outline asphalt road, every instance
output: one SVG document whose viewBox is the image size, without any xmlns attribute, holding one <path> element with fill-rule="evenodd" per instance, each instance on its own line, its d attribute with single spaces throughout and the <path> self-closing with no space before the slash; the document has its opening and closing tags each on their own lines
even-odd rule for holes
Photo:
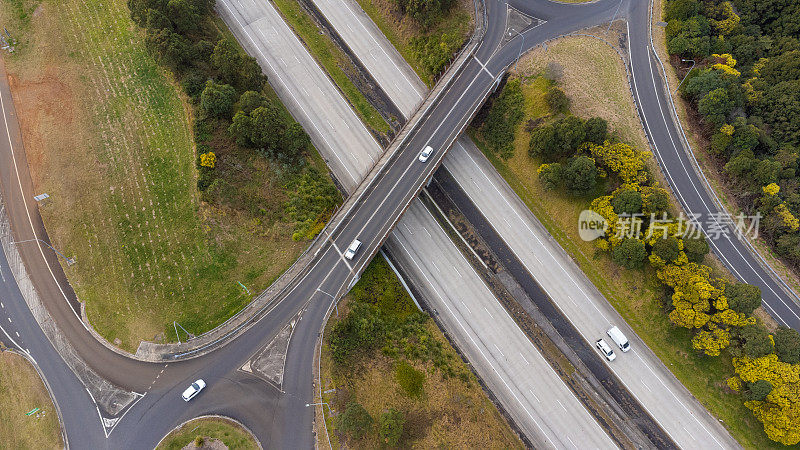
<svg viewBox="0 0 800 450">
<path fill-rule="evenodd" d="M 457 191 L 463 191 L 469 199 L 459 204 L 473 223 L 487 223 L 491 236 L 484 236 L 495 251 L 502 247 L 511 250 L 514 266 L 521 266 L 518 281 L 524 286 L 539 284 L 589 345 L 605 334 L 605 329 L 616 323 L 638 342 L 632 353 L 636 358 L 624 358 L 607 365 L 679 445 L 688 446 L 700 443 L 707 447 L 735 445 L 727 432 L 681 384 L 664 365 L 635 335 L 616 311 L 557 243 L 468 137 L 462 136 L 444 158 L 443 167 L 454 179 Z M 384 50 L 391 45 L 366 15 L 351 13 L 356 7 L 351 0 L 345 0 L 341 7 L 328 0 L 314 0 L 316 4 L 380 86 L 407 116 L 416 106 L 412 100 L 423 96 L 426 89 L 398 53 Z M 536 14 L 536 2 L 516 5 L 519 11 Z M 414 93 L 403 93 L 401 86 L 416 87 Z"/>
<path fill-rule="evenodd" d="M 425 294 L 426 301 L 438 310 L 450 312 L 443 316 L 449 332 L 486 383 L 529 438 L 538 444 L 556 443 L 560 446 L 569 446 L 569 439 L 584 446 L 609 446 L 610 442 L 605 434 L 516 325 L 420 201 L 414 201 L 387 242 L 395 258 L 401 260 L 407 272 Z M 252 52 L 266 68 L 273 85 L 304 127 L 308 129 L 315 118 L 305 115 L 305 111 L 325 111 L 329 116 L 326 120 L 334 129 L 345 130 L 356 138 L 344 142 L 315 139 L 316 146 L 341 184 L 352 190 L 370 168 L 365 166 L 353 167 L 350 162 L 367 160 L 383 151 L 376 143 L 370 144 L 368 133 L 355 116 L 332 113 L 349 107 L 333 85 L 288 28 L 267 40 L 255 39 L 265 28 L 281 30 L 282 19 L 270 5 L 230 0 L 220 4 L 226 21 L 235 34 L 252 46 Z M 308 95 L 303 81 L 310 78 L 323 81 L 317 87 L 325 95 Z M 566 409 L 547 410 L 552 403 L 566 405 Z M 306 62 L 303 66 L 292 63 L 291 54 Z M 415 101 L 420 102 L 425 91 L 420 92 Z"/>
<path fill-rule="evenodd" d="M 202 358 L 163 366 L 132 361 L 106 349 L 83 329 L 70 304 L 74 299 L 65 285 L 53 255 L 40 245 L 18 246 L 32 279 L 50 312 L 78 352 L 97 371 L 118 385 L 145 394 L 126 414 L 103 445 L 91 446 L 95 448 L 146 448 L 183 419 L 213 411 L 227 412 L 255 431 L 267 447 L 306 448 L 313 446 L 310 427 L 313 410 L 304 406 L 312 397 L 310 379 L 316 336 L 332 302 L 322 291 L 340 296 L 368 262 L 368 256 L 381 245 L 404 210 L 433 171 L 470 117 L 495 80 L 516 57 L 518 50 L 513 39 L 507 46 L 498 47 L 503 30 L 504 4 L 490 1 L 487 5 L 490 20 L 486 38 L 447 91 L 412 135 L 407 144 L 394 160 L 385 166 L 372 187 L 361 199 L 341 226 L 335 229 L 310 269 L 264 319 L 230 344 Z M 569 6 L 545 2 L 527 5 L 536 8 L 536 16 L 547 21 L 544 25 L 524 32 L 526 47 L 561 34 L 606 21 L 611 17 L 618 3 L 602 0 L 587 5 Z M 2 179 L 4 197 L 16 240 L 45 235 L 32 204 L 29 180 L 18 179 L 15 187 L 10 169 L 19 169 L 19 164 L 9 161 L 20 148 L 17 135 L 10 131 L 7 142 L 2 143 Z M 304 311 L 287 355 L 284 394 L 237 370 L 253 353 L 270 341 L 277 331 L 300 311 Z M 55 392 L 61 409 L 77 416 L 80 423 L 67 422 L 70 439 L 99 441 L 101 427 L 81 413 L 91 409 L 85 399 L 64 397 Z M 197 376 L 210 380 L 209 387 L 188 406 L 178 398 L 180 391 Z M 352 262 L 345 261 L 340 253 L 356 236 L 364 242 L 364 247 Z M 428 143 L 438 149 L 427 165 L 415 162 L 417 152 Z M 27 344 L 42 337 L 23 330 L 20 339 Z M 57 369 L 39 361 L 49 381 Z M 631 37 L 643 38 L 633 28 L 645 28 L 645 21 L 631 29 Z M 640 13 L 643 3 L 638 1 L 631 9 L 630 14 Z M 642 96 L 642 81 L 637 77 L 637 95 Z M 7 99 L 7 86 L 2 82 L 2 97 Z"/>
<path fill-rule="evenodd" d="M 739 238 L 729 222 L 723 218 L 726 214 L 714 200 L 714 194 L 708 190 L 701 174 L 696 170 L 697 164 L 693 157 L 686 149 L 682 132 L 676 125 L 674 110 L 664 89 L 663 62 L 659 62 L 652 46 L 648 17 L 650 13 L 646 2 L 634 2 L 630 12 L 631 24 L 629 28 L 631 69 L 634 82 L 633 86 L 644 124 L 656 157 L 666 177 L 670 187 L 686 211 L 697 215 L 701 227 L 709 239 L 713 251 L 733 274 L 742 281 L 761 287 L 763 305 L 767 312 L 781 324 L 800 330 L 800 304 L 797 297 L 761 259 L 751 251 L 751 244 Z M 716 233 L 721 228 L 727 233 Z"/>
</svg>

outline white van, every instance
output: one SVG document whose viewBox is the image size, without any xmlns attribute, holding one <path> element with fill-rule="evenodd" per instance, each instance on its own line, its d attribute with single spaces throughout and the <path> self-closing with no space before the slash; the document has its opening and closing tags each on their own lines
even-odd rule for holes
<svg viewBox="0 0 800 450">
<path fill-rule="evenodd" d="M 626 337 L 617 326 L 614 326 L 608 330 L 607 329 L 607 334 L 619 347 L 623 352 L 627 352 L 630 348 L 629 340 Z"/>
<path fill-rule="evenodd" d="M 349 260 L 352 260 L 356 253 L 359 249 L 362 244 L 358 239 L 354 239 L 344 254 L 344 257 Z"/>
</svg>

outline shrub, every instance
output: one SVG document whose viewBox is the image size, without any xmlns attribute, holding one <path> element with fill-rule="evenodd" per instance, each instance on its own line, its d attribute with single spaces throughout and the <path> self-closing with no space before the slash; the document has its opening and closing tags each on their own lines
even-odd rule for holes
<svg viewBox="0 0 800 450">
<path fill-rule="evenodd" d="M 618 264 L 629 269 L 641 268 L 647 255 L 644 242 L 637 239 L 628 238 L 624 240 L 612 250 L 612 259 Z"/>
<path fill-rule="evenodd" d="M 396 379 L 398 383 L 405 392 L 405 393 L 411 397 L 420 397 L 423 393 L 425 378 L 425 373 L 416 369 L 406 361 L 401 361 L 396 364 Z"/>
<path fill-rule="evenodd" d="M 399 445 L 402 435 L 405 422 L 405 418 L 401 412 L 391 408 L 387 412 L 382 415 L 380 419 L 379 431 L 379 435 L 382 441 L 387 445 L 391 447 L 395 447 Z"/>
<path fill-rule="evenodd" d="M 559 112 L 567 110 L 569 107 L 569 99 L 563 91 L 557 87 L 551 86 L 548 90 L 545 95 L 545 99 L 549 107 L 552 112 Z"/>
<path fill-rule="evenodd" d="M 335 419 L 335 425 L 338 430 L 347 435 L 352 439 L 357 440 L 362 438 L 370 429 L 373 423 L 373 419 L 362 405 L 354 401 L 352 401 L 347 404 L 345 411 Z"/>
<path fill-rule="evenodd" d="M 792 364 L 800 363 L 800 333 L 796 330 L 781 325 L 774 335 L 775 348 L 775 352 L 780 360 L 787 363 Z"/>
</svg>

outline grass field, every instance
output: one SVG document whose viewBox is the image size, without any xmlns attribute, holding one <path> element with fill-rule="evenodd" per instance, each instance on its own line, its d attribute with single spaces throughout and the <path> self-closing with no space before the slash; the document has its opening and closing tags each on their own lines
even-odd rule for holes
<svg viewBox="0 0 800 450">
<path fill-rule="evenodd" d="M 378 256 L 366 269 L 361 280 L 346 299 L 339 304 L 339 315 L 331 317 L 325 329 L 326 340 L 322 353 L 322 375 L 323 391 L 337 389 L 324 395 L 324 400 L 334 409 L 334 415 L 342 414 L 349 401 L 358 401 L 375 420 L 375 428 L 381 414 L 391 408 L 401 411 L 406 419 L 400 447 L 409 448 L 522 448 L 522 444 L 484 392 L 478 382 L 434 323 L 428 318 L 424 325 L 427 335 L 442 346 L 448 367 L 457 375 L 447 376 L 430 361 L 407 360 L 402 356 L 390 356 L 379 350 L 364 354 L 351 364 L 344 366 L 335 364 L 332 359 L 329 345 L 332 330 L 339 320 L 345 318 L 354 302 L 369 300 L 392 317 L 404 317 L 417 309 L 383 258 Z M 333 448 L 381 448 L 382 444 L 374 430 L 368 433 L 362 439 L 344 441 L 345 437 L 335 429 L 335 421 L 325 410 Z M 425 374 L 419 395 L 409 395 L 397 381 L 398 367 L 406 364 Z M 319 447 L 328 447 L 324 430 L 318 430 Z M 406 336 L 400 339 L 408 346 L 416 345 L 415 336 Z"/>
<path fill-rule="evenodd" d="M 193 443 L 197 443 L 196 439 L 201 438 L 206 445 L 215 440 L 221 441 L 229 450 L 255 450 L 259 448 L 253 436 L 234 422 L 219 418 L 203 418 L 193 420 L 185 424 L 180 428 L 170 433 L 158 446 L 156 450 L 179 450 Z"/>
<path fill-rule="evenodd" d="M 580 239 L 574 223 L 581 210 L 588 208 L 589 199 L 576 199 L 556 192 L 544 190 L 535 172 L 540 162 L 527 155 L 529 136 L 523 125 L 517 131 L 514 156 L 505 161 L 484 150 L 485 154 L 547 229 L 573 257 L 583 271 L 679 380 L 717 417 L 721 419 L 735 438 L 747 448 L 778 448 L 764 435 L 761 425 L 743 405 L 741 397 L 728 390 L 724 381 L 734 373 L 728 354 L 715 358 L 699 355 L 691 350 L 689 330 L 675 327 L 670 323 L 663 307 L 665 293 L 650 267 L 632 271 L 615 265 L 606 253 L 596 251 L 593 245 Z M 644 138 L 637 123 L 623 67 L 616 53 L 602 42 L 588 38 L 572 37 L 549 44 L 547 54 L 535 53 L 520 62 L 525 98 L 526 120 L 550 114 L 544 96 L 549 82 L 537 73 L 552 58 L 563 66 L 564 75 L 559 84 L 571 100 L 573 112 L 585 118 L 594 115 L 607 119 L 611 130 L 630 143 L 641 146 Z M 479 147 L 484 148 L 478 136 Z"/>
<path fill-rule="evenodd" d="M 442 18 L 439 23 L 430 30 L 424 31 L 411 19 L 402 15 L 393 0 L 356 0 L 361 7 L 414 70 L 423 82 L 431 88 L 434 80 L 432 75 L 427 72 L 411 44 L 412 38 L 427 35 L 457 34 L 466 39 L 473 28 L 473 2 L 469 0 L 458 0 L 446 17 Z"/>
<path fill-rule="evenodd" d="M 201 202 L 197 195 L 195 161 L 188 107 L 178 87 L 145 50 L 142 34 L 129 18 L 125 0 L 43 0 L 1 0 L 3 22 L 21 41 L 17 52 L 7 60 L 32 175 L 38 191 L 50 193 L 51 200 L 41 206 L 42 214 L 55 247 L 78 261 L 65 269 L 94 327 L 104 338 L 128 351 L 135 351 L 140 340 L 174 341 L 173 320 L 197 335 L 223 322 L 250 301 L 238 282 L 258 294 L 293 262 L 306 244 L 292 241 L 293 223 L 284 216 L 285 188 L 264 159 L 249 155 L 233 155 L 231 160 L 220 159 L 217 164 L 237 178 L 222 191 L 240 209 Z M 21 2 L 28 13 L 28 25 L 8 5 Z"/>
<path fill-rule="evenodd" d="M 31 364 L 21 356 L 6 351 L 0 353 L 0 447 L 8 449 L 54 449 L 63 448 L 59 422 L 56 411 L 49 395 L 37 372 Z M 26 416 L 34 408 L 39 408 L 39 412 Z"/>
<path fill-rule="evenodd" d="M 355 71 L 356 69 L 347 57 L 327 35 L 323 34 L 309 15 L 300 5 L 297 0 L 274 0 L 274 4 L 280 11 L 285 19 L 295 32 L 305 44 L 311 53 L 333 80 L 349 101 L 358 115 L 366 125 L 381 134 L 386 134 L 390 129 L 389 125 L 349 78 L 344 68 Z"/>
</svg>

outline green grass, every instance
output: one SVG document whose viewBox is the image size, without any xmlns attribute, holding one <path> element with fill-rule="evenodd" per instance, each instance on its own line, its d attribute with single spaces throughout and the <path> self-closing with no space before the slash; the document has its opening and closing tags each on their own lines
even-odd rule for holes
<svg viewBox="0 0 800 450">
<path fill-rule="evenodd" d="M 535 172 L 540 162 L 527 156 L 529 135 L 522 126 L 517 130 L 514 156 L 505 161 L 488 151 L 476 132 L 472 130 L 473 138 L 490 161 L 556 240 L 573 258 L 588 277 L 625 319 L 628 323 L 673 373 L 711 413 L 720 419 L 735 438 L 746 448 L 780 448 L 779 444 L 769 440 L 764 433 L 762 426 L 743 405 L 743 399 L 726 388 L 725 380 L 733 374 L 730 355 L 724 354 L 717 358 L 701 355 L 691 350 L 691 334 L 689 330 L 673 326 L 668 319 L 665 308 L 665 291 L 650 267 L 639 270 L 626 270 L 613 263 L 607 254 L 596 250 L 593 245 L 580 239 L 574 223 L 580 211 L 588 207 L 591 199 L 577 199 L 555 192 L 544 190 Z M 617 78 L 616 88 L 590 86 L 586 92 L 570 82 L 570 72 L 587 70 L 586 66 L 580 55 L 570 58 L 560 54 L 565 73 L 560 86 L 579 106 L 587 100 L 575 97 L 580 95 L 603 96 L 607 97 L 597 114 L 607 119 L 613 131 L 620 126 L 613 121 L 615 117 L 624 117 L 624 111 L 632 108 L 617 100 L 627 88 L 624 77 Z M 544 97 L 549 81 L 529 73 L 524 85 L 526 119 L 541 117 L 549 113 Z M 618 58 L 611 49 L 597 41 L 599 56 L 606 52 L 605 58 Z M 608 83 L 607 79 L 596 83 Z"/>
<path fill-rule="evenodd" d="M 78 262 L 64 269 L 80 300 L 85 303 L 89 322 L 103 337 L 127 351 L 135 351 L 140 340 L 175 341 L 174 320 L 196 335 L 218 326 L 250 301 L 237 282 L 244 283 L 254 295 L 265 288 L 293 263 L 307 243 L 291 241 L 294 224 L 284 215 L 285 185 L 263 157 L 235 148 L 217 161 L 230 180 L 224 193 L 231 203 L 211 204 L 200 201 L 196 186 L 196 171 L 189 108 L 170 76 L 150 57 L 143 44 L 144 34 L 131 22 L 125 0 L 43 0 L 41 12 L 31 15 L 31 32 L 24 37 L 31 42 L 7 61 L 16 82 L 14 91 L 36 190 L 50 193 L 52 201 L 42 206 L 42 215 L 55 247 Z M 19 23 L 0 11 L 13 34 Z M 318 166 L 318 155 L 310 158 Z"/>
<path fill-rule="evenodd" d="M 347 57 L 327 35 L 321 33 L 319 28 L 307 12 L 303 10 L 296 0 L 274 0 L 274 3 L 290 26 L 305 44 L 312 54 L 344 94 L 362 120 L 367 126 L 380 133 L 385 134 L 390 130 L 390 126 L 348 77 L 343 67 L 350 67 L 351 71 L 355 69 Z"/>
<path fill-rule="evenodd" d="M 63 448 L 57 412 L 45 387 L 34 367 L 21 356 L 8 352 L 0 352 L 0 435 L 2 439 L 0 447 L 11 449 L 40 448 Z M 37 413 L 27 416 L 34 408 L 40 408 Z"/>
<path fill-rule="evenodd" d="M 462 36 L 466 39 L 471 31 L 474 20 L 471 16 L 473 7 L 472 2 L 456 1 L 448 15 L 441 18 L 439 22 L 428 31 L 421 30 L 411 19 L 402 17 L 392 0 L 357 0 L 360 6 L 414 70 L 423 82 L 431 88 L 436 74 L 428 73 L 411 44 L 412 38 L 427 35 L 457 34 Z"/>
<path fill-rule="evenodd" d="M 198 437 L 206 439 L 216 439 L 221 441 L 231 450 L 253 450 L 258 449 L 258 445 L 250 433 L 231 421 L 217 418 L 203 418 L 193 420 L 185 424 L 179 429 L 172 432 L 163 440 L 157 448 L 157 450 L 178 450 L 183 448 L 194 441 Z"/>
</svg>

